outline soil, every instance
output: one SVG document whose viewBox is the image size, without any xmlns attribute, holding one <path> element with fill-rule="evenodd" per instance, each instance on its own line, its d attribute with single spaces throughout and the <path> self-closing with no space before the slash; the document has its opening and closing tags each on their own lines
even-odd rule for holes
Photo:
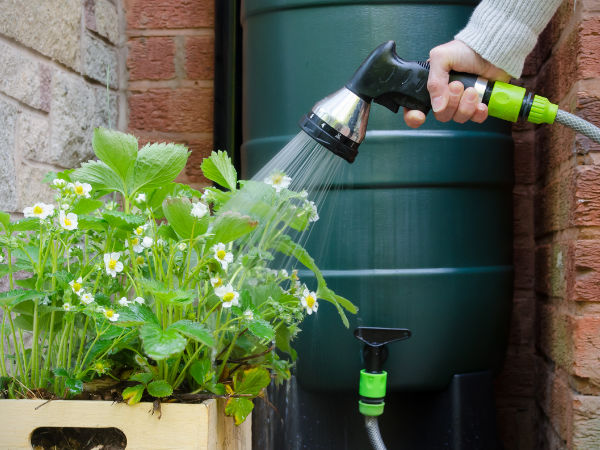
<svg viewBox="0 0 600 450">
<path fill-rule="evenodd" d="M 36 429 L 32 435 L 31 442 L 34 450 L 121 450 L 126 448 L 127 441 L 125 436 L 121 431 L 116 428 L 69 428 L 45 427 Z"/>
</svg>

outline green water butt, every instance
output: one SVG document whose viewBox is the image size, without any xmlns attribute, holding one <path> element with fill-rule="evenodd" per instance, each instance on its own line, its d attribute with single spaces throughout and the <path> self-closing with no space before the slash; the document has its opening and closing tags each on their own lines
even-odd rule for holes
<svg viewBox="0 0 600 450">
<path fill-rule="evenodd" d="M 336 180 L 338 190 L 328 196 L 306 246 L 325 273 L 329 286 L 359 305 L 359 315 L 352 318 L 350 330 L 342 326 L 334 309 L 322 301 L 318 314 L 307 318 L 298 341 L 298 383 L 313 390 L 355 391 L 361 362 L 361 345 L 352 335 L 354 326 L 409 327 L 414 336 L 390 347 L 390 355 L 385 367 L 390 391 L 438 389 L 448 384 L 453 374 L 500 368 L 506 339 L 512 294 L 512 143 L 509 124 L 490 119 L 484 124 L 441 124 L 430 117 L 420 130 L 407 129 L 400 116 L 374 104 L 367 133 L 356 160 Z M 399 56 L 408 59 L 426 59 L 431 48 L 451 38 L 467 21 L 476 1 L 418 2 L 303 1 L 245 0 L 242 15 L 244 35 L 244 93 L 242 167 L 245 177 L 253 175 L 298 132 L 297 121 L 320 99 L 343 86 L 363 60 L 380 42 L 395 39 Z"/>
</svg>

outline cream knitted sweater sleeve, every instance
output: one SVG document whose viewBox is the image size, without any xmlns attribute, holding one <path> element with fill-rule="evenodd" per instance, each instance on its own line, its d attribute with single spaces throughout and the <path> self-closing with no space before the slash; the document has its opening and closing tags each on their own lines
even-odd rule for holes
<svg viewBox="0 0 600 450">
<path fill-rule="evenodd" d="M 482 0 L 473 13 L 466 27 L 454 37 L 464 42 L 485 59 L 517 79 L 521 75 L 526 56 L 532 51 L 537 41 L 538 36 L 552 17 L 562 0 Z"/>
</svg>

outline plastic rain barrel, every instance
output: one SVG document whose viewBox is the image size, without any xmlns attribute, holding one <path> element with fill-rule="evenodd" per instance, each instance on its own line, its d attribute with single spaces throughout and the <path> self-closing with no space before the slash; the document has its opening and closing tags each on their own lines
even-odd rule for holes
<svg viewBox="0 0 600 450">
<path fill-rule="evenodd" d="M 437 123 L 430 114 L 425 125 L 416 131 L 406 127 L 401 117 L 378 105 L 372 107 L 368 132 L 355 162 L 335 182 L 345 188 L 330 195 L 321 212 L 336 204 L 332 223 L 317 222 L 307 245 L 333 290 L 353 301 L 361 310 L 351 320 L 350 330 L 343 327 L 334 308 L 322 300 L 318 314 L 308 317 L 296 345 L 300 356 L 296 376 L 303 389 L 321 391 L 357 391 L 357 375 L 361 367 L 361 345 L 351 334 L 356 325 L 409 328 L 414 335 L 408 340 L 390 345 L 386 365 L 389 391 L 442 389 L 455 374 L 499 369 L 504 353 L 512 294 L 512 142 L 509 123 L 491 119 L 482 124 Z M 244 0 L 242 7 L 243 47 L 243 142 L 241 153 L 243 176 L 252 176 L 298 132 L 297 121 L 317 101 L 343 86 L 366 56 L 383 41 L 396 40 L 398 54 L 405 59 L 426 59 L 431 48 L 450 39 L 465 25 L 477 1 L 459 0 L 418 1 L 300 0 Z"/>
</svg>

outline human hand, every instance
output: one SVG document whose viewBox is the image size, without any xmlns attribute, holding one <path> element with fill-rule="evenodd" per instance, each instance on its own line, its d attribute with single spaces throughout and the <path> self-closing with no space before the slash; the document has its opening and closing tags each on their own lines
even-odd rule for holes
<svg viewBox="0 0 600 450">
<path fill-rule="evenodd" d="M 475 74 L 491 80 L 509 81 L 510 75 L 484 59 L 462 41 L 454 40 L 433 48 L 430 52 L 430 69 L 427 86 L 431 97 L 432 109 L 437 120 L 444 122 L 451 120 L 461 123 L 471 120 L 480 123 L 486 119 L 488 113 L 487 106 L 479 101 L 477 93 L 473 87 L 465 89 L 461 82 L 455 81 L 449 84 L 449 74 L 451 70 Z M 425 122 L 426 114 L 417 110 L 404 109 L 404 119 L 407 125 L 412 128 L 417 128 Z"/>
</svg>

